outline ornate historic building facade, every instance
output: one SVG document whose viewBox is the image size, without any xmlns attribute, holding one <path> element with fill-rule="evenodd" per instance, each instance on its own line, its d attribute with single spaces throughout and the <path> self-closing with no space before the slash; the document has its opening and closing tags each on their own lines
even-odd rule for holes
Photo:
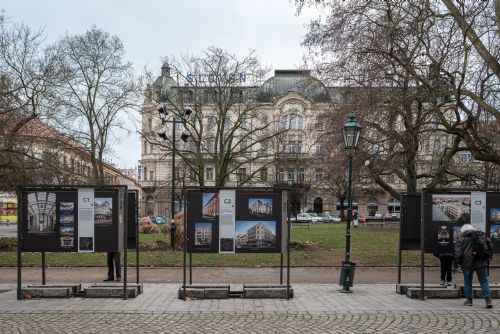
<svg viewBox="0 0 500 334">
<path fill-rule="evenodd" d="M 241 185 L 253 187 L 285 186 L 290 187 L 292 195 L 291 202 L 292 213 L 308 211 L 338 213 L 340 206 L 338 199 L 325 189 L 324 175 L 327 167 L 321 163 L 326 144 L 320 139 L 325 130 L 324 114 L 335 110 L 335 106 L 343 102 L 349 93 L 349 88 L 341 87 L 327 87 L 307 70 L 276 70 L 273 76 L 259 86 L 240 86 L 242 93 L 251 92 L 259 115 L 259 123 L 263 120 L 271 122 L 270 131 L 283 131 L 274 144 L 263 141 L 259 143 L 260 149 L 250 152 L 257 158 L 238 167 L 236 172 L 229 175 L 225 186 L 237 187 Z M 193 90 L 206 91 L 201 95 L 210 97 L 211 86 L 193 88 L 188 85 L 179 85 L 171 75 L 169 65 L 163 65 L 161 75 L 148 90 L 142 112 L 142 128 L 143 138 L 141 160 L 141 184 L 143 192 L 142 202 L 144 215 L 163 215 L 170 210 L 172 159 L 171 151 L 160 150 L 155 141 L 158 136 L 157 131 L 164 129 L 166 135 L 170 136 L 173 124 L 162 124 L 157 111 L 159 105 L 165 103 L 163 96 L 169 96 L 169 100 L 176 99 L 184 106 L 194 106 Z M 399 200 L 385 191 L 371 180 L 364 180 L 354 193 L 353 204 L 359 215 L 379 217 L 389 214 L 399 216 L 400 208 Z M 182 190 L 185 186 L 198 185 L 197 180 L 183 162 L 181 158 L 176 156 L 175 209 L 180 210 L 182 203 Z M 451 140 L 439 133 L 430 134 L 425 143 L 421 143 L 422 151 L 422 165 L 432 165 L 435 153 L 447 146 Z M 203 186 L 212 186 L 216 184 L 214 177 L 215 165 L 214 159 L 207 156 L 203 162 Z M 405 191 L 405 185 L 395 174 L 382 176 L 385 182 L 398 191 Z M 205 127 L 209 129 L 215 127 L 211 111 L 202 107 Z M 193 143 L 177 141 L 176 148 L 188 151 L 194 148 Z M 213 142 L 206 140 L 204 144 L 208 151 L 213 150 Z M 465 161 L 471 157 L 465 152 L 457 157 Z M 260 153 L 274 151 L 272 157 L 267 153 L 259 158 Z M 342 164 L 337 167 L 343 171 L 348 168 Z M 183 129 L 179 126 L 178 133 Z M 210 99 L 204 103 L 210 104 Z M 248 127 L 254 126 L 251 122 Z"/>
</svg>

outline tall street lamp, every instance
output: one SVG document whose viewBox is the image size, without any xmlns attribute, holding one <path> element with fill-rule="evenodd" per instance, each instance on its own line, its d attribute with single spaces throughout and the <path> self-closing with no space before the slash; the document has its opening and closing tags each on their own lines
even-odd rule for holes
<svg viewBox="0 0 500 334">
<path fill-rule="evenodd" d="M 184 109 L 184 110 L 179 120 L 175 115 L 171 120 L 167 120 L 168 110 L 164 106 L 160 106 L 157 110 L 162 121 L 162 125 L 168 123 L 172 123 L 172 151 L 171 186 L 171 222 L 170 239 L 172 250 L 175 250 L 175 230 L 176 228 L 174 220 L 175 206 L 175 165 L 176 143 L 176 130 L 177 124 L 181 124 L 186 125 L 187 119 L 192 113 L 192 109 L 188 107 Z M 167 139 L 167 135 L 165 130 L 161 130 L 157 132 L 159 137 L 165 140 Z M 189 134 L 183 131 L 180 138 L 185 142 L 189 139 Z"/>
<path fill-rule="evenodd" d="M 358 142 L 362 127 L 357 121 L 356 117 L 352 113 L 342 128 L 342 132 L 345 148 L 348 152 L 349 161 L 348 176 L 348 214 L 346 226 L 346 244 L 345 259 L 342 263 L 342 269 L 341 280 L 343 288 L 342 287 L 342 292 L 353 292 L 349 289 L 352 285 L 352 278 L 354 275 L 354 268 L 355 264 L 350 262 L 350 239 L 351 233 L 350 233 L 352 217 L 352 159 L 354 151 L 357 147 Z"/>
</svg>

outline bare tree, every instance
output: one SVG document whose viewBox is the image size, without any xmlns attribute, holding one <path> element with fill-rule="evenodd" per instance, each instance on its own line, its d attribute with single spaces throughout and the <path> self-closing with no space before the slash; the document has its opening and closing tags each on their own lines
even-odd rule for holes
<svg viewBox="0 0 500 334">
<path fill-rule="evenodd" d="M 56 105 L 54 97 L 57 84 L 58 70 L 54 65 L 53 56 L 44 46 L 44 38 L 43 31 L 35 31 L 26 25 L 8 22 L 2 12 L 0 16 L 0 180 L 0 188 L 12 190 L 18 185 L 30 183 L 49 182 L 54 182 L 55 175 L 59 175 L 61 170 L 57 160 L 45 160 L 35 147 L 37 140 L 34 135 L 37 131 L 33 128 L 33 124 L 41 124 L 39 120 L 45 120 L 49 119 Z"/>
<path fill-rule="evenodd" d="M 418 181 L 429 187 L 450 183 L 456 178 L 450 167 L 458 152 L 470 151 L 476 159 L 498 163 L 499 158 L 497 125 L 491 125 L 491 116 L 496 117 L 498 106 L 498 79 L 494 73 L 496 55 L 498 60 L 498 33 L 493 32 L 492 6 L 486 2 L 460 2 L 462 10 L 461 15 L 478 24 L 481 37 L 493 57 L 481 51 L 482 47 L 468 31 L 457 29 L 457 22 L 463 22 L 456 13 L 450 15 L 442 4 L 431 2 L 352 1 L 325 1 L 320 3 L 328 13 L 325 19 L 312 22 L 304 44 L 309 47 L 323 77 L 331 82 L 348 84 L 360 87 L 355 93 L 356 97 L 352 99 L 359 107 L 358 116 L 367 128 L 365 137 L 365 152 L 371 156 L 369 165 L 375 181 L 395 197 L 399 197 L 398 192 L 382 176 L 394 174 L 406 185 L 408 192 L 416 191 Z M 300 9 L 307 1 L 297 1 Z M 478 52 L 471 52 L 471 45 L 477 48 Z M 483 58 L 477 57 L 480 52 Z"/>
<path fill-rule="evenodd" d="M 149 110 L 151 118 L 156 112 L 156 108 L 161 104 L 175 117 L 180 120 L 186 108 L 192 108 L 193 113 L 188 121 L 184 122 L 183 127 L 190 136 L 189 142 L 183 145 L 177 138 L 170 138 L 169 132 L 162 140 L 154 135 L 144 136 L 147 140 L 156 145 L 166 154 L 172 154 L 174 139 L 178 148 L 177 152 L 200 186 L 205 184 L 204 174 L 206 162 L 211 161 L 214 166 L 214 178 L 216 186 L 224 186 L 232 175 L 237 175 L 239 186 L 250 182 L 259 171 L 254 168 L 251 174 L 241 174 L 242 168 L 248 168 L 259 160 L 267 161 L 267 165 L 273 163 L 275 138 L 285 130 L 278 129 L 277 121 L 259 111 L 257 97 L 258 84 L 266 72 L 260 65 L 253 51 L 241 59 L 225 50 L 210 46 L 201 56 L 184 56 L 180 61 L 174 58 L 170 59 L 167 72 L 150 87 L 149 99 L 144 110 Z M 175 72 L 176 81 L 169 75 L 172 68 Z"/>
<path fill-rule="evenodd" d="M 121 114 L 137 105 L 139 94 L 135 80 L 131 63 L 124 61 L 125 50 L 123 44 L 117 36 L 111 36 L 93 25 L 88 31 L 81 35 L 71 36 L 67 35 L 57 42 L 54 49 L 57 54 L 57 65 L 62 69 L 63 81 L 59 88 L 60 104 L 60 115 L 59 124 L 62 129 L 89 151 L 94 181 L 98 183 L 104 183 L 104 174 L 103 163 L 105 153 L 109 152 L 113 130 L 121 125 Z"/>
</svg>

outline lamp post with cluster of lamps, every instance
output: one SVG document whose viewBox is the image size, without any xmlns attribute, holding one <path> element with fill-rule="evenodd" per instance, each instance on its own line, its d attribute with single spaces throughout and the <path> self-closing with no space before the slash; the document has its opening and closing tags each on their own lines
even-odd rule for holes
<svg viewBox="0 0 500 334">
<path fill-rule="evenodd" d="M 175 114 L 171 119 L 168 119 L 168 115 L 169 113 L 168 109 L 161 105 L 157 110 L 161 119 L 163 125 L 168 123 L 172 124 L 172 156 L 171 179 L 171 220 L 170 239 L 172 250 L 175 250 L 175 224 L 174 220 L 175 206 L 175 167 L 176 145 L 176 130 L 177 124 L 182 124 L 185 126 L 189 117 L 193 113 L 192 109 L 188 107 L 184 108 L 183 112 L 180 116 L 180 120 Z M 166 130 L 160 130 L 156 132 L 161 139 L 167 140 L 167 134 Z M 180 139 L 186 143 L 189 138 L 189 133 L 182 131 Z"/>
<path fill-rule="evenodd" d="M 344 124 L 342 128 L 342 134 L 345 148 L 348 152 L 349 163 L 348 172 L 348 213 L 346 225 L 346 242 L 345 259 L 342 263 L 341 284 L 342 282 L 342 292 L 351 292 L 350 287 L 352 288 L 355 264 L 350 261 L 350 244 L 352 213 L 352 164 L 353 154 L 357 146 L 362 127 L 358 122 L 355 115 L 351 114 L 348 119 L 347 123 Z"/>
</svg>

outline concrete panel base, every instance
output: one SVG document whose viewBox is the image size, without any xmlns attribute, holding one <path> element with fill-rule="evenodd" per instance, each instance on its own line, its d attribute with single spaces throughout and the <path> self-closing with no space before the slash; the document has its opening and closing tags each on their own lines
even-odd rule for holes
<svg viewBox="0 0 500 334">
<path fill-rule="evenodd" d="M 455 288 L 437 288 L 435 289 L 424 289 L 424 295 L 426 298 L 439 299 L 455 299 L 459 298 L 459 289 Z M 417 288 L 408 288 L 406 294 L 406 296 L 412 299 L 421 299 L 421 292 L 420 288 L 416 289 Z"/>
<path fill-rule="evenodd" d="M 123 283 L 95 283 L 97 284 L 92 284 L 91 287 L 100 287 L 117 288 L 121 288 L 123 291 Z M 138 294 L 142 294 L 143 292 L 143 283 L 135 284 L 137 283 L 127 283 L 127 288 L 136 288 Z"/>
<path fill-rule="evenodd" d="M 415 289 L 420 289 L 420 284 L 396 284 L 396 293 L 406 295 L 408 289 L 412 288 Z M 424 286 L 424 290 L 431 289 L 446 289 L 446 287 L 444 287 L 438 284 L 428 284 Z M 451 287 L 456 287 L 454 286 L 453 286 Z"/>
<path fill-rule="evenodd" d="M 40 298 L 69 298 L 73 296 L 73 292 L 71 288 L 65 287 L 53 287 L 51 288 L 47 287 L 39 288 L 21 288 L 21 294 L 23 299 Z"/>
<path fill-rule="evenodd" d="M 123 298 L 124 294 L 124 290 L 123 287 L 100 287 L 92 286 L 84 289 L 84 298 Z M 138 293 L 138 289 L 135 287 L 127 287 L 127 298 L 133 298 L 137 297 Z"/>
<path fill-rule="evenodd" d="M 230 289 L 229 285 L 215 285 L 211 286 L 186 286 L 186 297 L 192 299 L 228 299 L 230 296 Z M 178 291 L 178 299 L 184 299 L 184 289 L 181 287 Z"/>
</svg>

